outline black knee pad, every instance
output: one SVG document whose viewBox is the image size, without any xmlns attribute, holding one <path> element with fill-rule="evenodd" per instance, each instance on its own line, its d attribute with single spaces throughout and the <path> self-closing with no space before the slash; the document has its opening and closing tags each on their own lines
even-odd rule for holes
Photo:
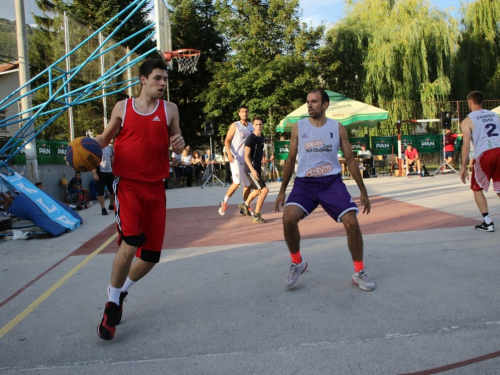
<svg viewBox="0 0 500 375">
<path fill-rule="evenodd" d="M 161 252 L 159 251 L 153 251 L 149 250 L 141 249 L 140 259 L 146 262 L 157 263 L 159 263 Z"/>
<path fill-rule="evenodd" d="M 138 247 L 145 243 L 146 239 L 146 237 L 142 232 L 140 235 L 134 236 L 123 236 L 122 238 L 124 242 L 131 246 Z"/>
</svg>

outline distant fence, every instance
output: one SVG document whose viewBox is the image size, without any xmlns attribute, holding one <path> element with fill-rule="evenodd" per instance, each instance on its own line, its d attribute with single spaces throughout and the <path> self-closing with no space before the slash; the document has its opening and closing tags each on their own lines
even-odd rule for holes
<svg viewBox="0 0 500 375">
<path fill-rule="evenodd" d="M 373 136 L 393 136 L 397 134 L 396 125 L 396 120 L 424 120 L 439 119 L 439 113 L 442 111 L 451 111 L 451 117 L 462 121 L 469 113 L 468 103 L 465 99 L 460 101 L 411 102 L 372 103 L 368 103 L 376 107 L 389 111 L 389 120 L 383 121 L 375 128 L 365 128 L 361 127 L 355 130 L 348 130 L 348 134 L 352 137 L 364 136 L 366 134 Z M 401 127 L 402 134 L 410 135 L 423 134 L 441 134 L 441 123 L 428 121 L 429 122 L 409 123 L 403 123 Z M 270 123 L 274 129 L 283 118 L 299 107 L 293 106 L 282 106 L 280 107 L 271 107 L 269 110 Z M 483 108 L 490 110 L 500 106 L 500 99 L 483 100 Z M 396 114 L 401 112 L 404 107 L 404 113 L 407 113 L 407 118 L 396 118 Z M 458 130 L 458 122 L 452 122 L 452 129 Z"/>
</svg>

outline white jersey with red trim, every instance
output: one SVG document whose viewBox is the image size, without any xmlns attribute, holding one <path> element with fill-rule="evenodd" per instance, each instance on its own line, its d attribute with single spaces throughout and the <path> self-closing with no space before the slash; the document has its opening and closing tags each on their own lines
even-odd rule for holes
<svg viewBox="0 0 500 375">
<path fill-rule="evenodd" d="M 475 111 L 471 112 L 468 116 L 472 121 L 474 125 L 474 128 L 472 132 L 472 138 L 474 146 L 474 157 L 476 158 L 484 152 L 490 149 L 499 148 L 500 146 L 500 117 L 495 113 L 485 109 Z"/>
<path fill-rule="evenodd" d="M 296 174 L 297 177 L 318 177 L 338 174 L 342 171 L 337 152 L 340 146 L 339 122 L 328 118 L 326 122 L 322 127 L 316 127 L 311 124 L 308 118 L 298 121 L 298 166 Z"/>
</svg>

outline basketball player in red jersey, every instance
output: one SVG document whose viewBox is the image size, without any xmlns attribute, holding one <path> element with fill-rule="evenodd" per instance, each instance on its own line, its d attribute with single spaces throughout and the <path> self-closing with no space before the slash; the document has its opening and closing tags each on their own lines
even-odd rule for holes
<svg viewBox="0 0 500 375">
<path fill-rule="evenodd" d="M 115 256 L 111 276 L 111 283 L 108 288 L 108 298 L 102 320 L 98 328 L 98 336 L 105 340 L 111 340 L 115 335 L 116 325 L 120 323 L 123 309 L 122 305 L 130 287 L 144 276 L 159 262 L 165 230 L 166 212 L 166 199 L 163 180 L 169 177 L 169 145 L 171 144 L 174 152 L 179 155 L 185 146 L 184 140 L 180 133 L 178 108 L 175 104 L 162 100 L 167 81 L 167 67 L 163 60 L 149 59 L 142 64 L 139 70 L 142 87 L 140 97 L 119 101 L 113 109 L 109 123 L 103 133 L 95 138 L 104 149 L 115 136 L 114 147 L 115 152 L 113 170 L 115 175 L 114 188 L 116 196 L 115 213 L 119 238 L 119 249 Z M 135 255 L 137 259 L 133 261 Z"/>
</svg>

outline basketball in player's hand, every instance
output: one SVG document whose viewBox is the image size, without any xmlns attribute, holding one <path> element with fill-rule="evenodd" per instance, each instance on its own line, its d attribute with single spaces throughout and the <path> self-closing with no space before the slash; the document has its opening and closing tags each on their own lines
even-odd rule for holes
<svg viewBox="0 0 500 375">
<path fill-rule="evenodd" d="M 95 170 L 100 164 L 102 157 L 102 150 L 99 144 L 95 139 L 88 137 L 79 137 L 70 142 L 67 148 L 66 155 L 66 160 L 69 166 L 81 172 L 86 172 Z"/>
</svg>

